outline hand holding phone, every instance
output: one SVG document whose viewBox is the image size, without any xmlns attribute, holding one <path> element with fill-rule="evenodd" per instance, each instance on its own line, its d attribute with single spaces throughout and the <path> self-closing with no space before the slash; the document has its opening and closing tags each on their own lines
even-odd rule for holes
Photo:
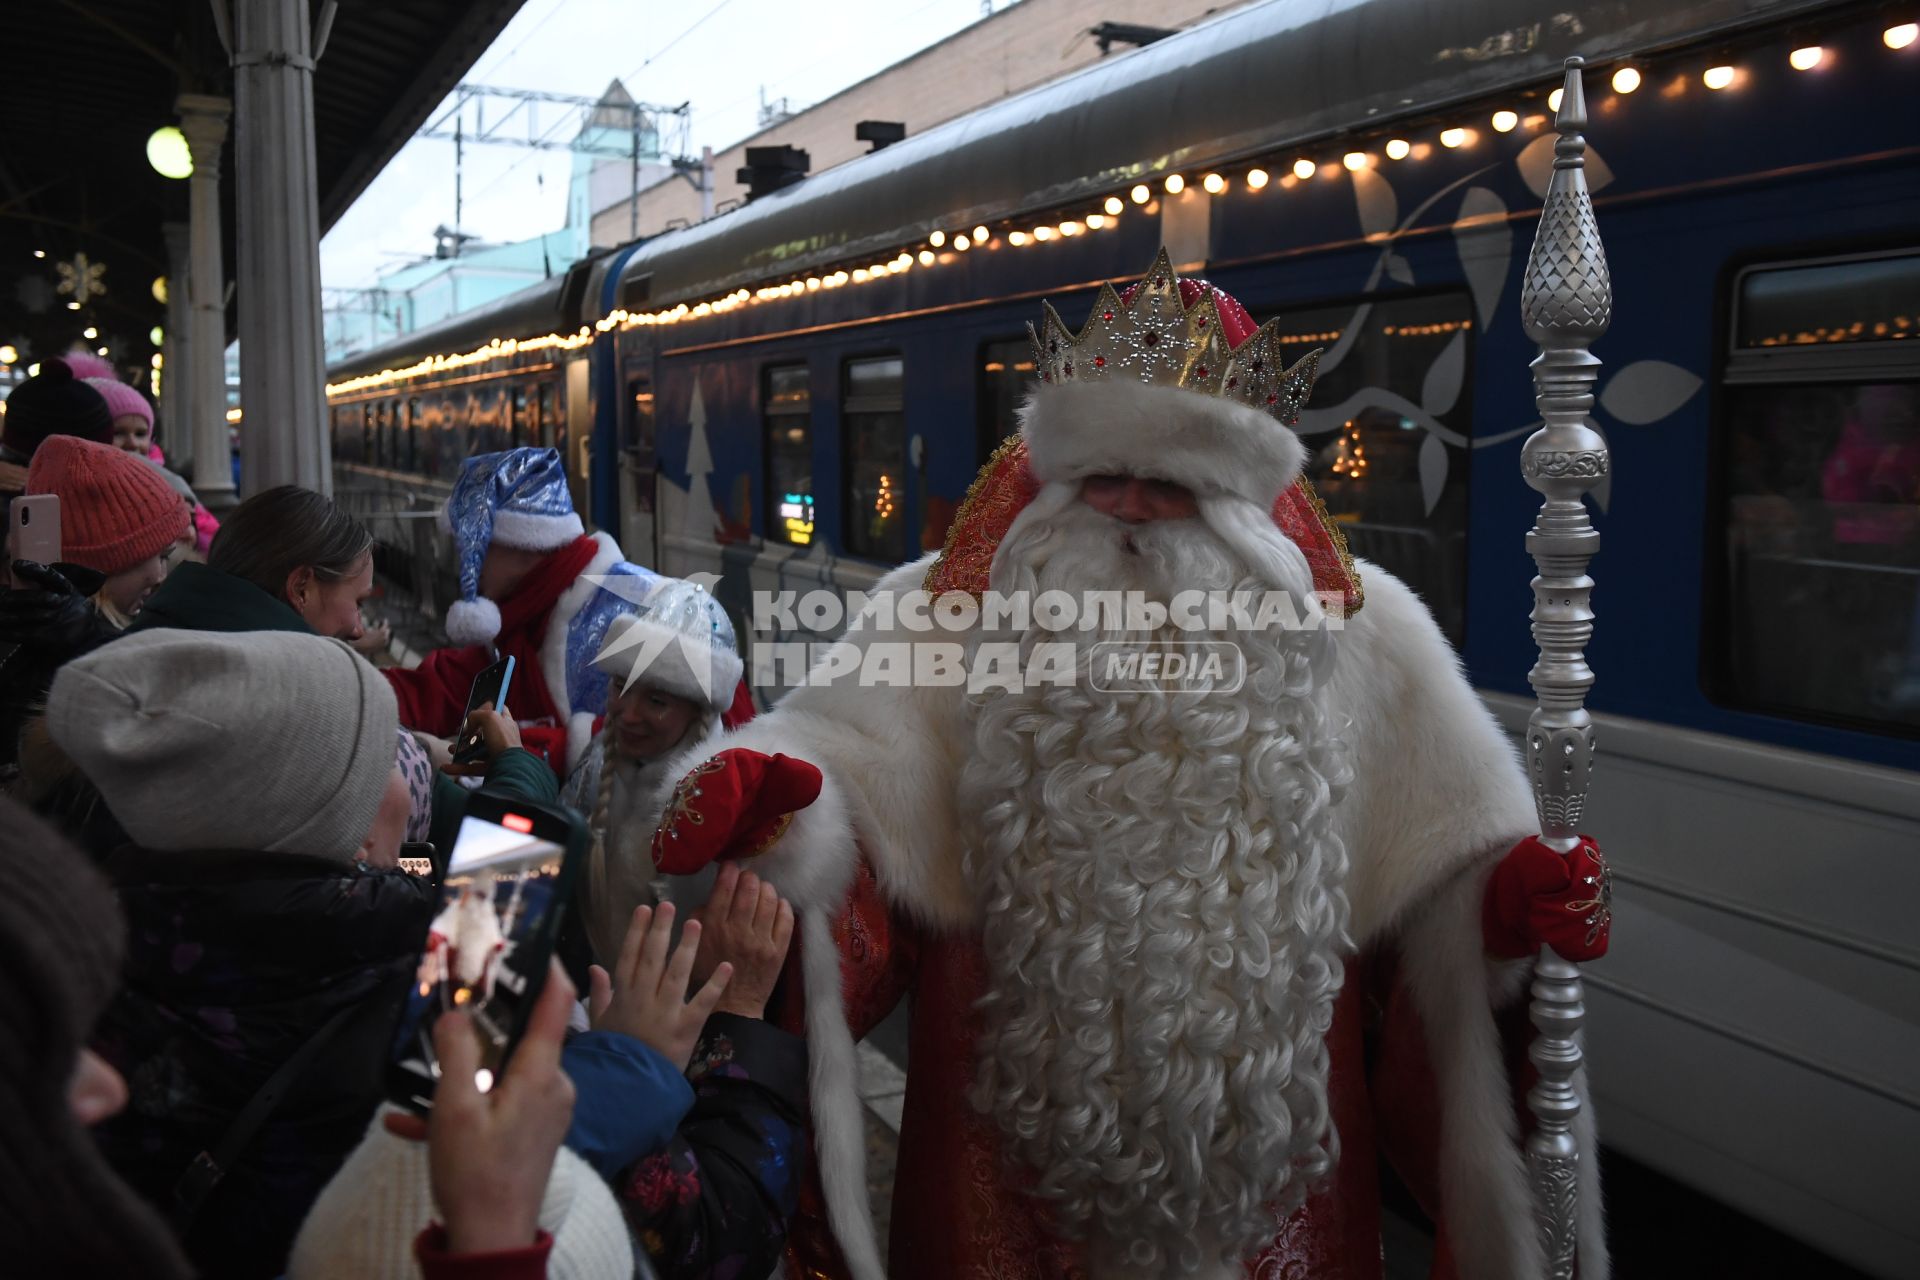
<svg viewBox="0 0 1920 1280">
<path fill-rule="evenodd" d="M 56 494 L 21 496 L 13 500 L 7 510 L 6 556 L 9 565 L 18 560 L 30 561 L 42 566 L 51 566 L 61 558 L 61 518 L 60 499 Z M 23 582 L 17 570 L 13 576 L 14 589 L 39 589 L 33 582 Z"/>
<path fill-rule="evenodd" d="M 470 721 L 474 713 L 484 707 L 498 710 L 503 716 L 508 714 L 507 698 L 516 664 L 513 656 L 507 656 L 484 670 L 476 677 L 470 691 L 465 720 Z M 486 757 L 485 737 L 468 726 L 457 736 L 451 757 L 456 763 L 468 764 Z"/>
<path fill-rule="evenodd" d="M 575 1090 L 561 1067 L 561 1052 L 575 990 L 557 963 L 552 962 L 548 978 L 528 1023 L 521 1045 L 499 1087 L 483 1092 L 477 1087 L 480 1045 L 465 1015 L 455 1013 L 438 1021 L 433 1038 L 446 1074 L 429 1123 L 415 1116 L 388 1114 L 387 1128 L 401 1137 L 428 1142 L 432 1192 L 446 1229 L 449 1253 L 483 1253 L 524 1247 L 536 1238 L 537 1220 L 556 1153 L 571 1123 Z"/>
<path fill-rule="evenodd" d="M 523 746 L 520 731 L 516 722 L 487 703 L 469 713 L 456 740 L 456 749 L 443 771 L 452 776 L 484 776 L 494 760 L 507 750 Z M 459 744 L 475 738 L 480 742 L 479 750 L 462 754 L 458 748 Z"/>
<path fill-rule="evenodd" d="M 387 1071 L 389 1098 L 419 1113 L 431 1109 L 438 1084 L 452 1067 L 440 1049 L 436 1024 L 446 1014 L 459 1013 L 479 1047 L 470 1076 L 473 1088 L 485 1094 L 511 1061 L 544 987 L 565 904 L 585 848 L 584 825 L 573 813 L 482 792 L 472 796 L 445 867 L 435 916 L 395 1033 Z"/>
</svg>

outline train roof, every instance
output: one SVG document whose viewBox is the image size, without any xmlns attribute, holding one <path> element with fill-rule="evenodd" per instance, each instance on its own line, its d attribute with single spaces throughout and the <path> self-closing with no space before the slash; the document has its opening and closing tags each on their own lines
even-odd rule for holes
<svg viewBox="0 0 1920 1280">
<path fill-rule="evenodd" d="M 1097 197 L 1166 170 L 1215 165 L 1548 80 L 1571 54 L 1601 63 L 1834 8 L 1833 0 L 1569 0 L 1546 17 L 1537 0 L 1269 0 L 1219 15 L 1178 34 L 959 117 L 696 226 L 657 237 L 634 250 L 620 274 L 623 282 L 648 276 L 649 309 L 709 297 L 834 263 L 898 251 L 937 229 L 972 225 Z"/>
</svg>

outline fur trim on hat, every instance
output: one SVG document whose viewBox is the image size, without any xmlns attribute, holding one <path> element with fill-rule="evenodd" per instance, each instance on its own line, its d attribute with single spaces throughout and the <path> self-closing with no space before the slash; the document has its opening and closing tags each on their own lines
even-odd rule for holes
<svg viewBox="0 0 1920 1280">
<path fill-rule="evenodd" d="M 1294 432 L 1258 409 L 1229 400 L 1172 387 L 1146 385 L 1122 379 L 1044 385 L 1028 398 L 1019 415 L 1033 473 L 1041 482 L 1076 481 L 1092 475 L 1114 474 L 1178 482 L 1200 495 L 1236 495 L 1268 510 L 1301 473 L 1307 452 Z"/>
<path fill-rule="evenodd" d="M 542 551 L 557 550 L 584 535 L 584 526 L 578 514 L 570 512 L 564 515 L 538 515 L 507 510 L 496 510 L 493 516 L 491 543 L 521 550 Z"/>
<path fill-rule="evenodd" d="M 651 619 L 624 614 L 609 626 L 601 655 L 593 659 L 593 666 L 621 685 L 636 677 L 644 684 L 718 713 L 728 709 L 745 668 L 739 655 Z M 708 658 L 707 688 L 703 689 L 692 662 L 698 657 Z M 636 672 L 634 663 L 645 653 L 647 663 Z M 617 652 L 607 653 L 617 642 L 621 646 Z"/>
<path fill-rule="evenodd" d="M 498 635 L 502 625 L 500 610 L 494 601 L 483 596 L 472 599 L 454 601 L 447 610 L 445 626 L 449 640 L 456 646 L 471 646 L 491 643 Z"/>
</svg>

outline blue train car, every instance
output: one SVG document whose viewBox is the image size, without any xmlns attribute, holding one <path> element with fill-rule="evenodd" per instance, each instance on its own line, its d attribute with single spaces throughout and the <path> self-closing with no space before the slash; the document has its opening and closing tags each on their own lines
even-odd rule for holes
<svg viewBox="0 0 1920 1280">
<path fill-rule="evenodd" d="M 1138 276 L 1161 246 L 1326 357 L 1302 421 L 1313 480 L 1355 547 L 1425 595 L 1490 706 L 1516 732 L 1531 706 L 1527 531 L 1539 502 L 1519 477 L 1519 445 L 1536 420 L 1517 295 L 1551 158 L 1551 93 L 1563 55 L 1589 58 L 1590 179 L 1617 295 L 1594 422 L 1609 438 L 1615 474 L 1597 495 L 1595 692 L 1601 763 L 1589 810 L 1617 869 L 1614 953 L 1589 974 L 1589 1049 L 1604 1138 L 1617 1149 L 1878 1275 L 1920 1275 L 1920 1234 L 1907 1205 L 1920 1178 L 1920 952 L 1905 908 L 1920 896 L 1920 146 L 1902 104 L 1920 87 L 1920 43 L 1884 4 L 1573 2 L 1550 17 L 1517 0 L 1439 6 L 1402 0 L 1307 6 L 1277 1 L 1231 11 L 1186 33 L 974 113 L 695 227 L 621 249 L 487 320 L 494 338 L 553 336 L 533 354 L 487 355 L 476 334 L 429 334 L 340 372 L 337 406 L 402 403 L 494 379 L 507 406 L 466 428 L 518 440 L 512 388 L 554 379 L 580 490 L 632 557 L 674 574 L 710 570 L 744 624 L 753 590 L 861 589 L 891 565 L 938 546 L 979 464 L 1008 432 L 1033 365 L 1024 334 L 1045 296 L 1076 326 L 1101 282 Z M 430 494 L 427 480 L 391 466 L 381 483 Z M 339 452 L 341 476 L 364 486 L 368 465 Z"/>
</svg>

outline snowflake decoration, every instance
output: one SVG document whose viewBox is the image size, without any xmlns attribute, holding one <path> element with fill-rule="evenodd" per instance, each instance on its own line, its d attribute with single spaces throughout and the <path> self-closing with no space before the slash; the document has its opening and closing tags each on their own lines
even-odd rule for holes
<svg viewBox="0 0 1920 1280">
<path fill-rule="evenodd" d="M 102 281 L 106 267 L 104 263 L 92 262 L 83 251 L 76 254 L 71 261 L 63 261 L 57 264 L 59 279 L 57 290 L 60 294 L 71 295 L 74 300 L 83 303 L 92 296 L 104 296 L 105 290 Z"/>
</svg>

